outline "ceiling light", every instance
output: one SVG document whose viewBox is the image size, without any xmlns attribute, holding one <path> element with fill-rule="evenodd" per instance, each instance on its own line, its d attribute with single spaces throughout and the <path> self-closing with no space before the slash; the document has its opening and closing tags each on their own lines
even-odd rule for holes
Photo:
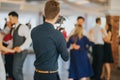
<svg viewBox="0 0 120 80">
<path fill-rule="evenodd" d="M 79 5 L 82 4 L 86 4 L 90 3 L 90 2 L 86 0 L 84 1 L 76 1 L 75 3 Z"/>
<path fill-rule="evenodd" d="M 82 4 L 84 4 L 91 3 L 87 0 L 69 0 L 69 2 L 72 2 L 79 5 Z"/>
<path fill-rule="evenodd" d="M 106 0 L 97 0 L 100 2 L 106 2 Z"/>
</svg>

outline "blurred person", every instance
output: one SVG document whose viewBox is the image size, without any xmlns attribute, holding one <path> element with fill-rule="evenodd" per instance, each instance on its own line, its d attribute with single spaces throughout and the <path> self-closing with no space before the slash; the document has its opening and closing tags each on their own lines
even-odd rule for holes
<svg viewBox="0 0 120 80">
<path fill-rule="evenodd" d="M 2 31 L 3 35 L 4 33 L 3 41 L 3 45 L 6 47 L 11 49 L 12 47 L 12 43 L 13 43 L 12 39 L 12 35 L 11 34 L 13 29 L 12 24 L 9 20 L 8 22 L 6 18 L 5 17 L 5 22 L 6 22 L 3 30 Z M 3 55 L 5 56 L 5 63 L 6 77 L 7 79 L 11 80 L 15 79 L 13 77 L 13 55 L 15 54 L 6 53 L 8 54 Z"/>
<path fill-rule="evenodd" d="M 69 39 L 67 45 L 68 48 L 72 45 L 73 48 L 70 50 L 70 61 L 69 76 L 69 80 L 89 80 L 89 77 L 93 76 L 93 72 L 92 65 L 90 63 L 89 59 L 87 55 L 87 50 L 86 45 L 92 45 L 90 46 L 94 45 L 93 40 L 94 39 L 90 39 L 90 40 L 85 36 L 83 34 L 83 29 L 82 25 L 76 25 L 76 27 L 74 33 Z M 75 44 L 77 45 L 74 45 Z"/>
<path fill-rule="evenodd" d="M 91 30 L 92 33 L 93 31 L 93 35 L 95 44 L 93 47 L 93 51 L 92 56 L 93 54 L 93 60 L 92 65 L 93 63 L 94 76 L 91 78 L 94 78 L 96 80 L 100 80 L 100 78 L 102 70 L 103 63 L 104 49 L 104 43 L 103 38 L 105 40 L 107 35 L 106 31 L 100 26 L 101 24 L 101 19 L 100 18 L 96 18 L 96 23 L 95 28 L 94 26 Z"/>
<path fill-rule="evenodd" d="M 112 26 L 110 24 L 106 24 L 105 28 L 107 33 L 107 39 L 104 44 L 104 56 L 103 63 L 104 63 L 102 72 L 101 76 L 102 80 L 105 76 L 106 78 L 106 80 L 112 80 L 110 79 L 111 77 L 111 69 L 110 64 L 113 63 L 113 59 L 112 52 L 111 42 L 112 38 L 111 39 L 112 33 Z M 104 74 L 107 72 L 107 75 Z M 106 71 L 106 72 L 105 73 L 105 71 Z"/>
<path fill-rule="evenodd" d="M 13 58 L 13 75 L 15 79 L 16 80 L 24 80 L 23 75 L 23 70 L 22 72 L 23 64 L 27 55 L 26 53 L 26 49 L 28 49 L 31 43 L 30 32 L 29 28 L 27 26 L 20 24 L 18 20 L 19 16 L 17 12 L 13 11 L 8 14 L 10 22 L 11 22 L 14 28 L 12 35 L 13 37 L 13 46 L 12 44 L 13 47 L 16 51 Z"/>
<path fill-rule="evenodd" d="M 74 28 L 69 35 L 66 40 L 67 41 L 68 41 L 70 36 L 72 36 L 76 28 L 76 26 L 81 25 L 82 25 L 82 28 L 85 22 L 85 18 L 81 16 L 78 16 L 77 19 L 77 23 L 76 23 Z M 83 27 L 83 35 L 88 37 L 88 35 Z M 70 48 L 75 48 L 73 47 L 78 45 L 75 44 L 76 43 L 72 44 Z M 88 48 L 89 50 L 89 45 Z M 90 36 L 89 37 L 90 39 Z"/>
<path fill-rule="evenodd" d="M 2 58 L 1 52 L 0 53 L 0 80 L 6 80 L 6 75 L 4 65 Z M 2 34 L 0 34 L 0 51 L 2 51 L 2 53 L 6 54 L 6 53 L 10 52 L 8 53 L 14 53 L 16 51 L 11 49 L 10 49 L 3 46 L 2 43 Z"/>
<path fill-rule="evenodd" d="M 12 27 L 12 25 L 10 21 L 7 21 L 6 17 L 5 20 L 5 24 L 3 29 L 1 29 L 0 33 L 2 34 L 2 38 L 9 33 Z"/>
<path fill-rule="evenodd" d="M 77 23 L 75 25 L 76 28 L 76 25 L 82 25 L 83 28 L 83 26 L 85 21 L 85 18 L 81 16 L 78 16 L 77 19 Z M 70 36 L 74 33 L 75 29 L 75 27 L 71 32 L 69 36 Z M 84 27 L 83 30 L 83 35 L 87 36 L 87 34 L 85 30 L 84 31 Z"/>
<path fill-rule="evenodd" d="M 63 36 L 59 31 L 55 29 L 53 25 L 54 25 L 58 18 L 60 11 L 60 6 L 59 2 L 58 2 L 55 0 L 50 0 L 46 2 L 44 11 L 45 13 L 45 22 L 43 24 L 39 25 L 32 30 L 31 35 L 32 40 L 33 44 L 33 48 L 36 56 L 36 59 L 34 63 L 35 67 L 34 80 L 60 80 L 58 73 L 58 56 L 60 55 L 64 61 L 67 61 L 69 57 L 68 55 L 67 48 L 65 40 Z"/>
</svg>

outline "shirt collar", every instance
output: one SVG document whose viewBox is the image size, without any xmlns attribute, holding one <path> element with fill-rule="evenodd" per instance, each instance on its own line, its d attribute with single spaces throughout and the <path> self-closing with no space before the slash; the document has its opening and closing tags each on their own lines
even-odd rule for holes
<svg viewBox="0 0 120 80">
<path fill-rule="evenodd" d="M 44 22 L 44 24 L 48 25 L 50 27 L 55 29 L 54 25 L 48 22 Z"/>
<path fill-rule="evenodd" d="M 17 24 L 13 25 L 13 29 L 14 27 L 16 29 L 20 23 L 18 22 Z"/>
<path fill-rule="evenodd" d="M 100 26 L 99 27 L 102 25 L 96 24 L 96 27 Z"/>
</svg>

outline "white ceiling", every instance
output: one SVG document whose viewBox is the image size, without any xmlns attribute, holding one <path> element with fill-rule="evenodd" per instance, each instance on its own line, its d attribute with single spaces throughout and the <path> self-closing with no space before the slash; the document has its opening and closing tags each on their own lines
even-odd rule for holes
<svg viewBox="0 0 120 80">
<path fill-rule="evenodd" d="M 66 15 L 73 15 L 77 14 L 76 15 L 82 12 L 83 13 L 89 14 L 93 14 L 94 16 L 94 14 L 98 15 L 109 14 L 119 15 L 120 13 L 120 4 L 119 6 L 120 0 L 59 0 L 59 1 L 61 4 L 61 14 Z M 9 11 L 13 10 L 30 12 L 28 11 L 32 12 L 42 12 L 43 14 L 44 6 L 44 5 L 47 0 L 0 0 L 0 10 L 3 11 L 1 10 L 5 11 L 9 10 Z"/>
</svg>

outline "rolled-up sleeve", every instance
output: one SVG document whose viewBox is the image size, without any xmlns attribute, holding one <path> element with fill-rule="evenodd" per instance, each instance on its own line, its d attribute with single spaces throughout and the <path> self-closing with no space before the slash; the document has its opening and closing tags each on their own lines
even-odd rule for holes
<svg viewBox="0 0 120 80">
<path fill-rule="evenodd" d="M 21 26 L 18 32 L 19 35 L 25 37 L 25 41 L 24 42 L 20 47 L 22 50 L 28 49 L 32 41 L 30 35 L 30 31 L 28 27 L 24 25 L 21 25 Z"/>
</svg>

